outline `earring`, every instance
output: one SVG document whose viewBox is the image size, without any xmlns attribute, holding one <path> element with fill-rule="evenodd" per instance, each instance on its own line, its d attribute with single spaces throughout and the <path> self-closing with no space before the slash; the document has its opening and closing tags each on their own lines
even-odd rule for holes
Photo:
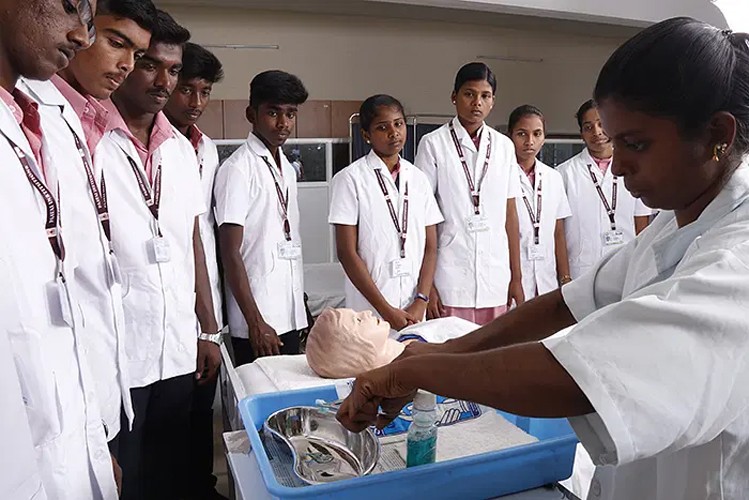
<svg viewBox="0 0 749 500">
<path fill-rule="evenodd" d="M 370 140 L 366 140 L 366 142 L 367 144 L 371 144 Z"/>
<path fill-rule="evenodd" d="M 726 153 L 728 146 L 728 144 L 724 143 L 721 144 L 716 144 L 714 147 L 713 154 L 714 152 L 713 157 L 712 159 L 717 162 L 720 161 L 721 157 Z"/>
</svg>

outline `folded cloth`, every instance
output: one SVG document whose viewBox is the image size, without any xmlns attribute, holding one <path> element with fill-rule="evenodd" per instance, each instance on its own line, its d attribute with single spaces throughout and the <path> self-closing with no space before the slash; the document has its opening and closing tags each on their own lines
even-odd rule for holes
<svg viewBox="0 0 749 500">
<path fill-rule="evenodd" d="M 526 433 L 511 423 L 495 411 L 487 411 L 481 417 L 445 427 L 439 427 L 437 441 L 437 452 L 436 461 L 446 461 L 504 449 L 538 442 L 537 438 Z M 406 461 L 406 443 L 405 441 L 397 448 L 402 457 Z"/>
<path fill-rule="evenodd" d="M 412 325 L 399 331 L 391 330 L 390 337 L 398 341 L 402 337 L 407 340 L 412 336 L 419 336 L 425 341 L 431 343 L 443 343 L 448 340 L 461 337 L 479 328 L 479 325 L 456 317 L 449 317 L 430 320 Z"/>
<path fill-rule="evenodd" d="M 237 368 L 236 371 L 248 395 L 253 395 L 263 393 L 285 391 L 330 385 L 335 383 L 335 379 L 324 379 L 316 375 L 308 365 L 305 355 L 280 355 L 282 356 L 262 357 L 252 363 L 243 365 Z"/>
</svg>

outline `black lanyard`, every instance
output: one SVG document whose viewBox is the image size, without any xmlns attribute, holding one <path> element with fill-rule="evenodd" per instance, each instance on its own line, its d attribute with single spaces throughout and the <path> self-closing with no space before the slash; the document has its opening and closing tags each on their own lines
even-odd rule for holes
<svg viewBox="0 0 749 500">
<path fill-rule="evenodd" d="M 286 194 L 285 196 L 278 181 L 273 167 L 267 157 L 263 156 L 262 157 L 266 164 L 274 181 L 277 197 L 282 211 L 283 223 L 283 230 L 286 241 L 292 241 L 290 223 L 288 217 L 288 210 L 289 200 L 288 187 L 286 190 Z"/>
<path fill-rule="evenodd" d="M 156 222 L 157 226 L 157 233 L 159 237 L 163 237 L 161 231 L 159 224 L 159 212 L 161 197 L 161 161 L 157 166 L 154 175 L 153 187 L 150 186 L 148 181 L 143 173 L 142 173 L 134 159 L 121 147 L 120 148 L 126 156 L 134 174 L 139 188 L 146 205 Z"/>
<path fill-rule="evenodd" d="M 87 156 L 82 142 L 70 124 L 66 122 L 72 134 L 87 176 L 89 186 L 94 202 L 98 218 L 111 248 L 111 235 L 106 188 L 104 178 L 104 174 L 102 173 L 101 187 L 97 186 L 95 177 L 92 166 L 89 161 L 89 157 Z"/>
<path fill-rule="evenodd" d="M 613 176 L 612 197 L 612 201 L 611 205 L 606 198 L 602 188 L 596 176 L 593 171 L 592 165 L 588 164 L 587 166 L 592 180 L 609 218 L 611 226 L 611 230 L 615 232 L 616 228 L 615 214 L 617 203 L 617 177 Z"/>
<path fill-rule="evenodd" d="M 542 180 L 540 171 L 537 171 L 535 175 L 538 176 L 538 184 L 536 188 L 537 202 L 536 213 L 535 216 L 532 207 L 524 191 L 522 196 L 534 230 L 534 244 L 538 245 L 540 241 L 540 230 L 542 207 Z"/>
<path fill-rule="evenodd" d="M 379 184 L 386 201 L 392 221 L 399 236 L 400 242 L 400 258 L 403 259 L 406 255 L 406 244 L 408 225 L 408 183 L 405 184 L 404 188 L 402 224 L 399 223 L 396 211 L 382 174 L 381 169 L 377 168 L 376 167 L 375 172 Z"/>
<path fill-rule="evenodd" d="M 5 137 L 18 159 L 31 186 L 37 191 L 44 201 L 46 208 L 46 214 L 45 229 L 48 240 L 56 257 L 60 262 L 64 261 L 65 255 L 65 249 L 59 229 L 60 225 L 60 216 L 58 204 L 53 195 L 42 180 L 38 177 L 29 163 L 27 155 L 7 135 Z"/>
<path fill-rule="evenodd" d="M 469 168 L 465 159 L 464 152 L 454 128 L 452 121 L 449 124 L 450 132 L 465 174 L 471 194 L 472 201 L 474 208 L 474 213 L 478 215 L 480 212 L 480 192 L 482 185 L 487 173 L 491 156 L 492 144 L 492 137 L 489 131 L 486 133 L 488 140 L 486 155 L 478 185 L 475 184 Z"/>
</svg>

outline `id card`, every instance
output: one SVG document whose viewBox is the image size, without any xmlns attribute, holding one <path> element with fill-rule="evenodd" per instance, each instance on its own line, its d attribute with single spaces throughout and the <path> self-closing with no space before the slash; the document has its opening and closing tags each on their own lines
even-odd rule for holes
<svg viewBox="0 0 749 500">
<path fill-rule="evenodd" d="M 167 240 L 162 236 L 157 236 L 150 241 L 150 245 L 151 255 L 154 263 L 162 263 L 169 262 L 171 258 L 171 253 L 169 244 Z"/>
<path fill-rule="evenodd" d="M 58 276 L 56 280 L 47 284 L 47 292 L 49 303 L 49 307 L 51 323 L 57 326 L 66 326 L 73 327 L 73 320 L 72 311 L 68 295 L 67 285 L 62 277 Z"/>
<path fill-rule="evenodd" d="M 118 260 L 114 254 L 110 253 L 108 257 L 108 274 L 109 282 L 110 286 L 122 284 L 122 277 Z"/>
<path fill-rule="evenodd" d="M 539 244 L 535 244 L 531 243 L 528 247 L 528 259 L 531 261 L 540 261 L 545 260 L 545 249 L 543 245 Z"/>
<path fill-rule="evenodd" d="M 489 226 L 487 217 L 482 214 L 475 214 L 467 219 L 467 228 L 469 233 L 473 233 L 484 232 L 489 230 Z"/>
<path fill-rule="evenodd" d="M 613 246 L 620 245 L 624 244 L 624 236 L 622 231 L 618 230 L 610 230 L 612 231 L 607 231 L 603 233 L 603 238 L 604 246 Z"/>
<path fill-rule="evenodd" d="M 302 252 L 301 243 L 292 241 L 285 241 L 278 244 L 278 250 L 279 258 L 283 260 L 296 260 L 302 258 Z"/>
<path fill-rule="evenodd" d="M 410 261 L 405 258 L 400 258 L 390 262 L 391 277 L 396 278 L 408 276 L 411 274 L 411 268 Z"/>
</svg>

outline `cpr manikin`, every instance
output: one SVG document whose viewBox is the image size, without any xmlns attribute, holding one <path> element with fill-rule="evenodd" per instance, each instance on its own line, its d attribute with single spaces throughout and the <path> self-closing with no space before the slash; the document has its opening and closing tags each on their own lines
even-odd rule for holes
<svg viewBox="0 0 749 500">
<path fill-rule="evenodd" d="M 308 337 L 306 348 L 306 358 L 311 369 L 318 375 L 325 378 L 348 378 L 389 363 L 403 352 L 404 344 L 389 338 L 390 324 L 374 316 L 371 311 L 357 312 L 350 309 L 326 309 L 318 318 Z"/>
</svg>

